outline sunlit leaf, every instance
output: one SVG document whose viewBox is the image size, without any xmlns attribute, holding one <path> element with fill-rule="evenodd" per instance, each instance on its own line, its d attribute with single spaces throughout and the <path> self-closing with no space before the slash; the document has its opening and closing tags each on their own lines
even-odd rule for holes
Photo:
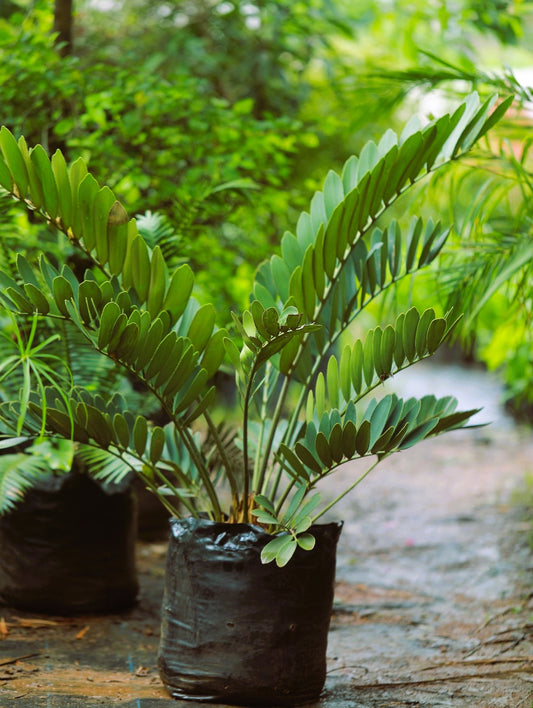
<svg viewBox="0 0 533 708">
<path fill-rule="evenodd" d="M 26 197 L 28 182 L 28 176 L 22 155 L 15 139 L 11 132 L 3 125 L 0 130 L 0 148 L 4 156 L 5 161 L 13 178 L 17 193 L 22 198 Z M 5 180 L 5 170 L 2 179 Z M 10 182 L 6 179 L 6 183 Z"/>
<path fill-rule="evenodd" d="M 30 152 L 30 158 L 35 168 L 37 174 L 41 183 L 44 207 L 51 218 L 54 219 L 58 216 L 58 193 L 56 183 L 49 158 L 45 151 L 41 145 L 36 145 Z"/>
<path fill-rule="evenodd" d="M 64 156 L 58 149 L 51 158 L 51 166 L 57 190 L 58 208 L 58 214 L 62 221 L 65 227 L 69 227 L 72 222 L 72 209 L 73 209 L 71 188 L 67 166 Z"/>
</svg>

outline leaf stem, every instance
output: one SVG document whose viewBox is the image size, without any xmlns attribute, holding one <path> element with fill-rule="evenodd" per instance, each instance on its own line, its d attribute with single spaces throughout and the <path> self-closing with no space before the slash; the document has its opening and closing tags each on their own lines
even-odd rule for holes
<svg viewBox="0 0 533 708">
<path fill-rule="evenodd" d="M 287 375 L 283 383 L 271 421 L 271 427 L 263 455 L 263 462 L 262 462 L 260 475 L 261 485 L 263 485 L 274 440 L 276 428 L 281 418 L 286 397 L 291 380 L 289 375 Z M 276 490 L 279 483 L 279 478 L 282 472 L 279 472 L 273 489 Z M 275 491 L 269 495 L 273 498 L 275 495 Z"/>
<path fill-rule="evenodd" d="M 208 411 L 207 410 L 202 413 L 210 432 L 215 442 L 216 447 L 226 471 L 226 475 L 230 485 L 233 497 L 238 497 L 238 487 L 234 473 L 232 464 L 228 457 L 224 446 L 221 440 L 216 427 Z"/>
<path fill-rule="evenodd" d="M 328 504 L 316 515 L 312 519 L 312 523 L 314 523 L 323 515 L 333 507 L 344 497 L 352 491 L 357 485 L 361 483 L 374 468 L 388 455 L 384 455 L 376 460 L 376 461 L 345 490 L 332 501 Z"/>
<path fill-rule="evenodd" d="M 244 523 L 248 522 L 249 510 L 249 502 L 250 484 L 249 471 L 248 448 L 248 429 L 249 407 L 252 388 L 254 378 L 257 371 L 256 365 L 258 360 L 254 358 L 254 361 L 247 384 L 243 404 L 243 486 L 242 509 L 242 518 Z"/>
<path fill-rule="evenodd" d="M 205 467 L 200 453 L 194 441 L 190 432 L 186 427 L 179 425 L 177 420 L 173 417 L 173 421 L 197 469 L 209 498 L 212 505 L 216 521 L 221 521 L 223 516 L 218 497 L 215 489 L 209 476 L 209 472 Z"/>
<path fill-rule="evenodd" d="M 266 365 L 265 377 L 263 387 L 263 393 L 261 407 L 261 419 L 255 459 L 254 464 L 254 472 L 252 484 L 253 489 L 259 493 L 263 493 L 263 486 L 265 482 L 266 470 L 266 466 L 261 466 L 262 455 L 265 430 L 265 423 L 268 418 L 267 413 L 269 394 L 268 395 L 269 380 L 272 370 L 272 365 L 269 360 Z M 266 448 L 267 457 L 270 456 L 270 449 Z"/>
</svg>

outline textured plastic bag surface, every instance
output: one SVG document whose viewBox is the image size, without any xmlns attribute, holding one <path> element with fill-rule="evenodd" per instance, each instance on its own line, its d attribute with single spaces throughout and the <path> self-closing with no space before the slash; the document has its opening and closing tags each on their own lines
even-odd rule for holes
<svg viewBox="0 0 533 708">
<path fill-rule="evenodd" d="M 195 519 L 172 520 L 163 604 L 159 667 L 162 680 L 172 697 L 245 705 L 295 705 L 309 702 L 318 696 L 325 682 L 327 638 L 333 602 L 336 548 L 342 525 L 338 523 L 315 525 L 311 530 L 317 539 L 313 551 L 298 550 L 287 566 L 279 568 L 274 564 L 261 565 L 260 551 L 271 538 L 258 527 L 245 524 L 227 524 Z"/>
<path fill-rule="evenodd" d="M 135 549 L 136 529 L 134 497 L 129 489 L 116 489 L 105 491 L 95 482 L 83 474 L 72 473 L 61 477 L 50 477 L 46 482 L 28 491 L 23 502 L 8 514 L 0 518 L 0 599 L 3 603 L 20 609 L 61 614 L 116 611 L 132 605 L 136 598 L 138 587 L 135 565 Z"/>
</svg>

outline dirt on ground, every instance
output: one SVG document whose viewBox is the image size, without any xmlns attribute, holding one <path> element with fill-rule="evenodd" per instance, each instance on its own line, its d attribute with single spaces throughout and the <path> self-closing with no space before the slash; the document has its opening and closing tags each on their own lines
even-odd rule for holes
<svg viewBox="0 0 533 708">
<path fill-rule="evenodd" d="M 469 431 L 458 431 L 424 443 L 384 461 L 335 512 L 345 522 L 338 550 L 336 595 L 328 645 L 328 678 L 317 708 L 396 707 L 533 708 L 533 620 L 531 520 L 521 514 L 521 489 L 527 474 L 533 474 L 533 434 L 500 419 L 497 425 Z M 141 588 L 138 605 L 127 613 L 109 616 L 49 617 L 0 607 L 0 707 L 93 708 L 100 705 L 139 708 L 204 705 L 170 699 L 160 684 L 156 664 L 166 545 L 164 541 L 138 543 L 138 563 Z M 331 498 L 362 470 L 349 464 L 322 493 Z"/>
</svg>

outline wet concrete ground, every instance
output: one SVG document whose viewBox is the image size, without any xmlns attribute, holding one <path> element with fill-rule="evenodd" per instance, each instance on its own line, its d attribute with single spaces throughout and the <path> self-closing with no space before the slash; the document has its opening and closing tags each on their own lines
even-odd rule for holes
<svg viewBox="0 0 533 708">
<path fill-rule="evenodd" d="M 328 676 L 324 692 L 315 708 L 397 707 L 533 708 L 533 651 L 532 552 L 527 543 L 528 521 L 519 514 L 520 488 L 526 474 L 533 474 L 533 434 L 513 426 L 498 407 L 495 383 L 476 372 L 466 374 L 462 387 L 455 371 L 445 387 L 464 394 L 463 407 L 469 407 L 477 391 L 489 403 L 497 422 L 490 427 L 452 433 L 387 459 L 335 512 L 345 523 L 339 546 L 336 596 L 328 646 Z M 171 700 L 161 686 L 155 669 L 166 543 L 139 544 L 140 604 L 127 614 L 104 617 L 49 618 L 0 607 L 0 707 L 92 708 L 105 705 L 127 708 L 187 707 L 204 704 Z M 347 465 L 323 495 L 335 495 L 358 471 L 356 465 Z M 428 368 L 428 391 L 434 391 L 438 373 Z M 393 383 L 399 386 L 425 385 L 419 378 Z"/>
<path fill-rule="evenodd" d="M 524 470 L 533 462 L 533 446 L 530 439 L 515 447 L 513 457 L 506 441 L 490 439 L 473 442 L 457 432 L 451 450 L 429 442 L 391 462 L 360 489 L 354 519 L 346 524 L 341 542 L 336 608 L 329 646 L 332 662 L 338 662 L 339 672 L 333 670 L 322 706 L 429 706 L 515 707 L 533 705 L 533 605 L 531 601 L 531 549 L 522 544 L 527 527 L 509 504 L 512 484 L 519 482 L 511 466 Z"/>
</svg>

